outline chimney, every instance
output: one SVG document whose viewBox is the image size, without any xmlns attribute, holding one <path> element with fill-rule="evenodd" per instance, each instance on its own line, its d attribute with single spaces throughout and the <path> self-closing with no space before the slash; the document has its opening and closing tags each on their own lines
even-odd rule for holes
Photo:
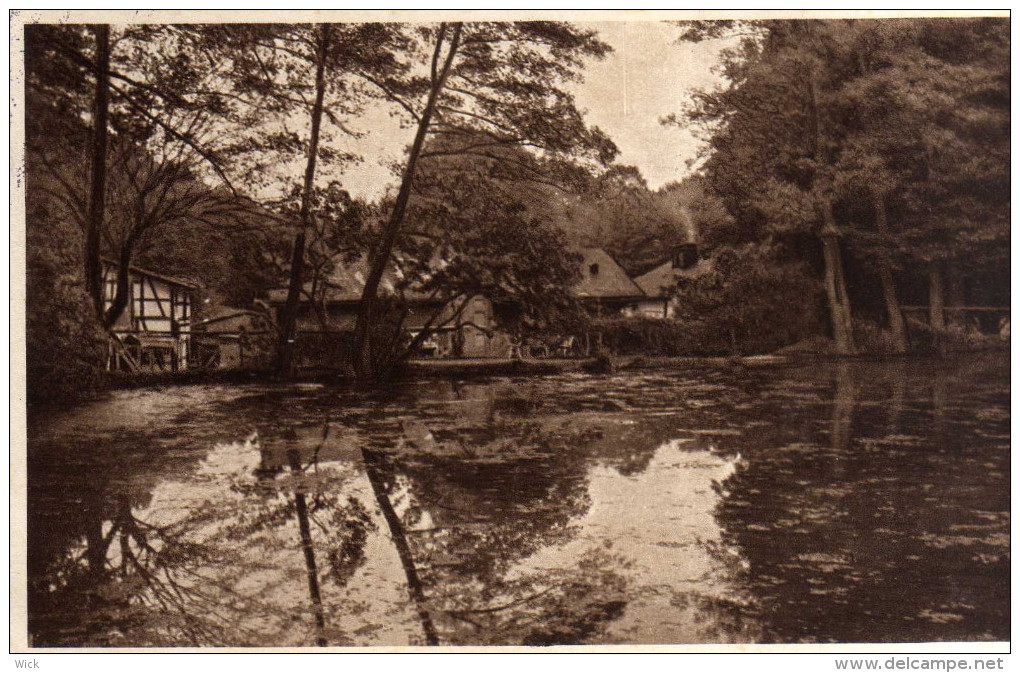
<svg viewBox="0 0 1020 673">
<path fill-rule="evenodd" d="M 679 245 L 675 249 L 672 258 L 672 269 L 677 270 L 689 269 L 698 263 L 698 247 L 696 243 L 687 243 Z"/>
</svg>

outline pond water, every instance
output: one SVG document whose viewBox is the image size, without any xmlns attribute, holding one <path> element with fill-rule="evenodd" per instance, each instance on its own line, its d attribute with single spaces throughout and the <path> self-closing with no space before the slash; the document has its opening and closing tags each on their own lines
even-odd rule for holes
<svg viewBox="0 0 1020 673">
<path fill-rule="evenodd" d="M 1010 382 L 1007 355 L 963 359 L 755 367 L 465 381 L 425 380 L 373 391 L 317 386 L 212 386 L 117 392 L 86 406 L 30 417 L 28 514 L 29 632 L 34 646 L 245 646 L 814 642 L 1008 640 L 1010 589 Z"/>
</svg>

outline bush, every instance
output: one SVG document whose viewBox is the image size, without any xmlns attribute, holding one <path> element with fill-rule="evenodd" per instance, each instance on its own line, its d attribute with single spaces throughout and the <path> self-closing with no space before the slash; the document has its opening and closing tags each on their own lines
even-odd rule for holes
<svg viewBox="0 0 1020 673">
<path fill-rule="evenodd" d="M 978 326 L 974 324 L 949 324 L 940 334 L 933 331 L 926 319 L 914 316 L 910 316 L 906 321 L 908 332 L 911 352 L 918 353 L 932 353 L 950 351 L 971 351 L 1003 347 L 1003 342 L 998 334 L 988 334 L 981 332 Z"/>
<path fill-rule="evenodd" d="M 853 337 L 856 348 L 862 353 L 880 355 L 894 355 L 898 354 L 895 341 L 890 331 L 882 328 L 872 321 L 861 319 L 853 319 Z"/>
<path fill-rule="evenodd" d="M 29 405 L 74 401 L 107 384 L 106 362 L 107 348 L 106 335 L 93 311 L 91 301 L 84 288 L 79 269 L 72 266 L 81 256 L 63 256 L 45 243 L 34 245 L 30 234 L 26 272 L 26 390 Z"/>
<path fill-rule="evenodd" d="M 601 337 L 603 348 L 616 355 L 664 357 L 691 356 L 708 356 L 728 353 L 730 348 L 728 335 L 722 334 L 704 321 L 679 321 L 640 317 L 602 319 L 592 322 L 592 337 Z"/>
<path fill-rule="evenodd" d="M 755 354 L 771 352 L 781 347 L 798 342 L 823 331 L 820 307 L 820 284 L 803 264 L 790 262 L 777 250 L 767 244 L 720 248 L 709 261 L 710 269 L 694 277 L 681 279 L 676 286 L 675 297 L 679 316 L 685 320 L 683 329 L 691 354 Z"/>
<path fill-rule="evenodd" d="M 615 373 L 617 369 L 617 365 L 612 355 L 604 351 L 600 351 L 592 361 L 584 366 L 586 372 L 600 374 L 610 374 Z"/>
</svg>

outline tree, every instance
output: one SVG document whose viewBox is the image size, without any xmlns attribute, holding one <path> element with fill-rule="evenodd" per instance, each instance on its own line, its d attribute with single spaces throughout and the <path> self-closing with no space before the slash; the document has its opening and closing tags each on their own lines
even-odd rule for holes
<svg viewBox="0 0 1020 673">
<path fill-rule="evenodd" d="M 131 259 L 157 271 L 199 279 L 214 302 L 246 306 L 279 281 L 267 275 L 276 270 L 263 256 L 277 251 L 285 222 L 249 199 L 237 198 L 216 171 L 228 168 L 227 140 L 232 140 L 223 105 L 213 93 L 213 81 L 223 73 L 208 65 L 209 48 L 201 43 L 205 27 L 131 26 L 112 28 L 109 108 L 104 217 L 100 230 L 99 253 L 117 260 L 127 251 Z M 38 25 L 26 26 L 26 110 L 28 182 L 33 194 L 30 201 L 46 209 L 46 218 L 30 218 L 29 227 L 68 228 L 59 238 L 76 241 L 82 251 L 66 260 L 84 284 L 84 240 L 89 211 L 90 121 L 93 117 L 93 30 L 82 25 Z M 29 247 L 29 256 L 44 253 L 39 247 Z M 211 257 L 205 253 L 213 247 L 224 254 Z M 130 245 L 123 245 L 133 230 Z"/>
<path fill-rule="evenodd" d="M 281 315 L 281 329 L 276 367 L 277 375 L 288 380 L 293 374 L 294 341 L 298 302 L 302 284 L 302 275 L 307 232 L 312 226 L 311 208 L 324 99 L 326 86 L 325 81 L 328 56 L 330 48 L 331 32 L 330 24 L 320 24 L 315 40 L 315 90 L 311 116 L 311 127 L 300 207 L 300 229 L 295 239 L 287 299 Z"/>
<path fill-rule="evenodd" d="M 366 96 L 353 75 L 371 79 L 394 76 L 399 66 L 391 55 L 403 38 L 391 24 L 316 24 L 223 25 L 202 35 L 204 47 L 231 63 L 231 73 L 219 83 L 222 98 L 226 99 L 231 140 L 222 149 L 233 161 L 232 171 L 248 187 L 275 190 L 281 206 L 292 194 L 290 178 L 286 170 L 299 155 L 304 163 L 298 219 L 290 263 L 287 300 L 281 311 L 276 373 L 284 380 L 292 375 L 297 308 L 304 289 L 305 257 L 309 236 L 315 227 L 316 176 L 321 168 L 337 168 L 358 158 L 330 146 L 331 129 L 347 136 L 354 133 L 346 126 L 347 118 L 359 112 Z M 307 137 L 291 129 L 292 125 L 309 128 Z"/>
<path fill-rule="evenodd" d="M 367 203 L 352 198 L 338 181 L 332 181 L 324 188 L 314 188 L 311 199 L 311 210 L 315 213 L 304 250 L 301 297 L 310 304 L 320 327 L 324 330 L 332 329 L 326 306 L 330 291 L 336 289 L 330 280 L 334 272 L 340 265 L 354 262 L 360 257 L 363 247 L 364 231 L 374 216 L 374 209 Z M 293 221 L 298 219 L 303 199 L 303 190 L 295 190 L 287 199 L 276 204 L 276 210 L 285 219 Z M 293 264 L 293 258 L 286 256 L 290 249 L 270 248 L 265 256 L 274 266 L 279 277 L 288 277 Z"/>
<path fill-rule="evenodd" d="M 154 143 L 157 148 L 178 145 L 199 157 L 222 175 L 215 153 L 204 148 L 203 134 L 208 131 L 207 121 L 220 107 L 199 85 L 211 77 L 215 69 L 196 59 L 183 38 L 188 29 L 134 25 L 112 31 L 108 24 L 98 24 L 88 29 L 82 25 L 35 25 L 28 32 L 27 51 L 38 54 L 31 61 L 36 84 L 45 84 L 57 73 L 76 69 L 88 72 L 94 82 L 90 119 L 91 125 L 90 180 L 85 262 L 86 283 L 97 313 L 103 313 L 100 257 L 105 217 L 108 165 L 107 148 L 112 137 L 142 146 Z M 71 87 L 62 92 L 43 86 L 33 94 L 48 98 L 67 115 L 82 114 L 83 104 L 72 99 L 81 95 L 80 87 Z"/>
<path fill-rule="evenodd" d="M 195 172 L 196 157 L 184 145 L 173 143 L 151 154 L 128 138 L 115 137 L 107 162 L 109 177 L 104 189 L 103 220 L 98 231 L 100 238 L 97 251 L 114 259 L 117 265 L 115 292 L 99 315 L 103 326 L 109 330 L 120 318 L 130 299 L 130 269 L 139 251 L 148 248 L 156 236 L 174 229 L 197 224 L 214 229 L 240 217 L 245 211 L 244 204 L 224 190 L 214 190 L 197 178 Z M 60 204 L 61 217 L 79 224 L 88 236 L 92 230 L 92 190 L 86 187 L 90 172 L 81 158 L 59 147 L 49 147 L 32 154 L 39 176 L 49 178 L 39 182 L 39 189 Z"/>
<path fill-rule="evenodd" d="M 95 83 L 95 96 L 93 110 L 90 183 L 88 202 L 88 218 L 85 240 L 85 268 L 86 286 L 97 314 L 103 318 L 102 275 L 100 252 L 100 241 L 104 220 L 106 179 L 106 158 L 108 139 L 109 63 L 109 26 L 100 24 L 93 27 L 96 45 L 93 72 Z"/>
<path fill-rule="evenodd" d="M 215 153 L 205 147 L 211 119 L 222 108 L 200 85 L 214 76 L 216 69 L 196 60 L 186 38 L 196 31 L 165 26 L 129 26 L 111 30 L 111 26 L 35 25 L 26 30 L 26 50 L 33 107 L 64 118 L 48 128 L 68 142 L 62 146 L 48 137 L 42 125 L 29 125 L 29 151 L 52 179 L 50 195 L 64 203 L 64 214 L 81 223 L 84 229 L 84 282 L 97 315 L 108 329 L 118 318 L 128 300 L 127 270 L 139 238 L 156 225 L 163 226 L 210 211 L 208 201 L 226 202 L 201 182 L 200 162 L 227 181 Z M 109 310 L 103 304 L 101 255 L 112 252 L 119 262 L 117 293 Z M 86 106 L 81 85 L 67 85 L 71 73 L 89 73 L 94 81 L 91 106 Z M 90 143 L 69 142 L 78 135 L 87 108 L 91 128 Z M 84 157 L 69 148 L 91 146 Z M 82 181 L 89 182 L 85 195 Z"/>
<path fill-rule="evenodd" d="M 574 301 L 569 289 L 575 283 L 579 258 L 570 251 L 566 238 L 549 213 L 549 202 L 556 197 L 545 184 L 529 187 L 518 180 L 507 166 L 524 166 L 551 175 L 563 170 L 570 172 L 570 166 L 551 166 L 519 148 L 498 148 L 489 151 L 500 160 L 452 153 L 424 164 L 418 171 L 406 217 L 415 225 L 406 227 L 395 242 L 388 266 L 393 278 L 392 289 L 379 292 L 380 305 L 373 333 L 373 375 L 384 376 L 438 331 L 452 325 L 458 327 L 469 325 L 491 334 L 492 326 L 474 324 L 464 313 L 473 297 L 482 296 L 500 310 L 503 323 L 497 327 L 511 333 L 548 324 L 554 315 L 573 310 Z M 416 326 L 414 339 L 406 339 L 405 327 L 413 299 L 417 300 L 414 309 L 424 323 Z M 428 152 L 438 152 L 445 140 L 439 138 L 427 146 Z"/>
<path fill-rule="evenodd" d="M 833 92 L 838 87 L 840 74 L 825 58 L 825 50 L 836 25 L 813 21 L 775 22 L 761 24 L 766 33 L 743 39 L 740 50 L 730 52 L 727 73 L 731 83 L 726 89 L 698 94 L 689 118 L 718 127 L 710 143 L 717 148 L 730 148 L 710 157 L 708 171 L 714 174 L 717 189 L 747 203 L 741 210 L 757 210 L 756 219 L 765 221 L 767 230 L 776 235 L 815 236 L 821 241 L 825 283 L 833 334 L 839 353 L 853 353 L 852 319 L 839 240 L 843 233 L 836 219 L 833 169 L 843 130 L 831 115 Z"/>
<path fill-rule="evenodd" d="M 88 148 L 90 136 L 85 120 L 94 104 L 95 87 L 90 85 L 88 68 L 56 57 L 50 48 L 36 39 L 39 26 L 25 26 L 25 177 L 26 199 L 26 343 L 27 391 L 30 404 L 58 401 L 94 388 L 100 383 L 105 351 L 103 334 L 94 304 L 86 286 L 84 218 L 73 223 L 64 217 L 64 205 L 47 194 L 56 186 L 38 163 L 38 151 L 51 147 L 55 138 L 73 138 L 72 146 Z M 83 48 L 93 40 L 89 32 L 60 26 L 61 41 L 66 45 Z M 87 203 L 82 201 L 82 211 L 87 213 Z"/>
<path fill-rule="evenodd" d="M 26 385 L 29 405 L 56 403 L 94 389 L 101 385 L 106 351 L 105 334 L 97 317 L 82 278 L 83 231 L 62 218 L 60 207 L 39 188 L 39 179 L 28 180 L 26 192 L 26 275 L 25 283 L 26 317 Z"/>
<path fill-rule="evenodd" d="M 1008 113 L 1003 106 L 1006 62 L 1001 21 L 907 21 L 858 22 L 849 29 L 842 56 L 853 74 L 842 87 L 843 115 L 849 131 L 839 163 L 840 181 L 845 197 L 870 202 L 873 213 L 858 213 L 859 230 L 853 241 L 854 252 L 876 262 L 891 331 L 899 351 L 906 351 L 906 336 L 899 308 L 893 271 L 916 268 L 929 276 L 931 288 L 931 325 L 942 330 L 942 265 L 959 266 L 961 258 L 982 254 L 965 243 L 971 237 L 1003 243 L 1004 181 L 1003 167 L 1009 163 L 1001 141 L 1008 137 Z M 959 282 L 960 273 L 950 275 Z"/>
<path fill-rule="evenodd" d="M 811 309 L 816 303 L 819 288 L 806 265 L 782 259 L 781 251 L 774 245 L 745 244 L 741 246 L 718 246 L 712 256 L 710 269 L 694 277 L 681 279 L 672 290 L 681 320 L 692 325 L 703 325 L 706 333 L 718 335 L 720 342 L 727 343 L 731 354 L 768 352 L 808 337 L 818 328 L 818 312 Z"/>
<path fill-rule="evenodd" d="M 844 266 L 848 255 L 878 277 L 885 314 L 897 351 L 906 351 L 906 335 L 894 273 L 919 269 L 931 277 L 933 325 L 941 323 L 942 265 L 970 240 L 983 240 L 990 249 L 1003 250 L 1003 143 L 993 141 L 1009 131 L 1004 107 L 1005 67 L 1003 22 L 967 20 L 900 20 L 894 21 L 761 21 L 746 26 L 689 24 L 685 37 L 693 40 L 747 31 L 739 47 L 729 50 L 724 68 L 730 83 L 720 90 L 699 93 L 687 117 L 711 132 L 711 153 L 705 167 L 711 182 L 742 227 L 745 242 L 777 240 L 799 255 L 806 253 L 805 236 L 821 237 L 826 287 L 834 337 L 844 353 L 852 350 L 852 327 Z"/>
<path fill-rule="evenodd" d="M 679 185 L 674 184 L 657 191 L 650 190 L 637 168 L 629 166 L 614 166 L 602 174 L 594 177 L 590 184 L 566 201 L 562 207 L 554 210 L 558 224 L 575 246 L 591 246 L 604 248 L 630 275 L 639 275 L 668 258 L 676 245 L 695 240 L 696 236 L 691 200 Z"/>
<path fill-rule="evenodd" d="M 584 57 L 601 57 L 610 49 L 592 33 L 564 23 L 542 22 L 510 23 L 448 23 L 416 29 L 416 39 L 406 51 L 406 76 L 373 80 L 380 90 L 399 106 L 415 127 L 415 135 L 401 170 L 400 184 L 387 218 L 371 247 L 369 269 L 355 328 L 353 372 L 360 377 L 375 376 L 371 334 L 378 320 L 379 286 L 406 219 L 420 165 L 431 159 L 458 154 L 500 161 L 517 159 L 492 153 L 500 147 L 526 148 L 554 157 L 572 157 L 603 165 L 614 157 L 616 147 L 597 129 L 587 128 L 571 96 L 560 87 L 563 82 L 577 79 Z M 549 177 L 526 163 L 516 162 L 521 181 L 545 181 Z M 441 135 L 454 143 L 426 152 L 426 139 Z M 427 77 L 416 74 L 428 63 Z"/>
<path fill-rule="evenodd" d="M 53 400 L 85 393 L 101 385 L 107 346 L 103 329 L 105 318 L 115 319 L 102 302 L 101 256 L 132 259 L 138 247 L 168 222 L 161 215 L 151 218 L 163 187 L 171 186 L 172 197 L 181 196 L 182 182 L 157 169 L 173 166 L 149 154 L 148 139 L 158 142 L 163 138 L 146 131 L 113 87 L 133 42 L 128 29 L 97 26 L 39 24 L 26 27 L 26 121 L 27 227 L 29 387 L 33 400 Z M 128 174 L 150 181 L 150 195 L 127 204 L 130 193 L 140 198 L 140 191 L 130 185 Z M 123 236 L 132 228 L 139 232 L 122 251 Z M 126 302 L 126 283 L 122 283 L 119 306 Z M 209 191 L 195 183 L 189 183 L 192 193 Z M 133 219 L 141 212 L 145 225 Z"/>
</svg>

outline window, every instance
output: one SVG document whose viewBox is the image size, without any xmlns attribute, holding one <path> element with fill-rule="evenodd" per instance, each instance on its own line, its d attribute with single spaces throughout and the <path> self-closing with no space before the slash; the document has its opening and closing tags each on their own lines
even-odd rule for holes
<svg viewBox="0 0 1020 673">
<path fill-rule="evenodd" d="M 591 264 L 589 269 L 592 276 L 597 276 L 599 273 L 599 265 L 598 263 L 595 263 Z"/>
</svg>

